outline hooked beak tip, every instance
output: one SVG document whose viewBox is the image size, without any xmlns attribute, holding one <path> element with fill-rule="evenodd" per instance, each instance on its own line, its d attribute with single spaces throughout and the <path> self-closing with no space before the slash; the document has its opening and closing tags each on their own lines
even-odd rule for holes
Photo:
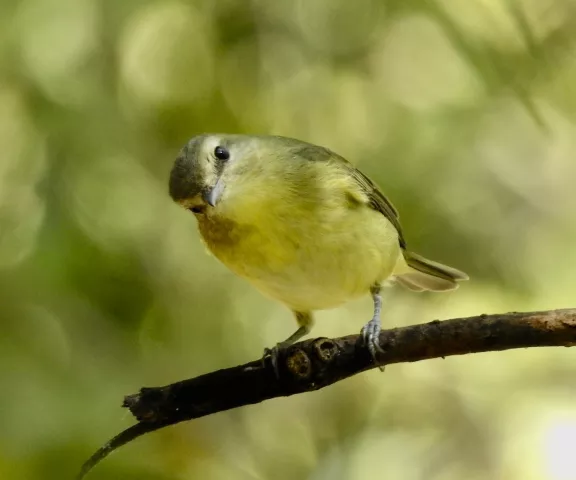
<svg viewBox="0 0 576 480">
<path fill-rule="evenodd" d="M 213 207 L 215 206 L 216 202 L 215 196 L 214 194 L 214 190 L 213 188 L 206 191 L 202 194 L 202 199 L 208 204 Z"/>
</svg>

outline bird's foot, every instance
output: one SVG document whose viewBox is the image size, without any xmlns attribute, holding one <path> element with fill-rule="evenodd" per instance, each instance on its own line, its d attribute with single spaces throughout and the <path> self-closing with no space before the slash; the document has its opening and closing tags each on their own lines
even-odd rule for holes
<svg viewBox="0 0 576 480">
<path fill-rule="evenodd" d="M 285 340 L 279 343 L 273 348 L 267 348 L 264 350 L 264 354 L 262 358 L 262 366 L 266 367 L 266 360 L 270 357 L 276 378 L 280 378 L 278 365 L 280 358 L 280 351 L 292 345 L 310 332 L 313 321 L 311 314 L 307 313 L 296 312 L 296 318 L 300 327 L 296 331 Z"/>
<path fill-rule="evenodd" d="M 271 348 L 265 348 L 264 353 L 262 359 L 262 365 L 265 367 L 267 359 L 270 358 L 271 363 L 276 377 L 278 379 L 280 378 L 279 367 L 280 351 L 290 346 L 292 344 L 288 342 L 279 342 L 277 345 Z"/>
<path fill-rule="evenodd" d="M 381 331 L 381 322 L 379 317 L 375 316 L 362 328 L 361 333 L 364 343 L 367 347 L 374 363 L 377 364 L 379 363 L 377 355 L 385 353 L 385 350 L 380 346 L 379 339 L 379 335 Z M 384 371 L 384 366 L 379 366 L 380 371 Z"/>
</svg>

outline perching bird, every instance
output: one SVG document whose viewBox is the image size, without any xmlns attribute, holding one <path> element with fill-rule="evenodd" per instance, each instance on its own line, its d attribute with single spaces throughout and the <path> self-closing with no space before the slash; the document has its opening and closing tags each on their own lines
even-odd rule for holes
<svg viewBox="0 0 576 480">
<path fill-rule="evenodd" d="M 171 171 L 169 188 L 172 199 L 196 215 L 200 232 L 209 250 L 232 271 L 245 278 L 264 294 L 281 302 L 294 312 L 299 329 L 276 347 L 284 348 L 310 332 L 313 324 L 313 311 L 332 308 L 370 292 L 374 303 L 374 316 L 362 329 L 362 335 L 375 362 L 381 323 L 381 290 L 383 282 L 391 277 L 412 291 L 445 291 L 457 288 L 457 282 L 469 279 L 465 273 L 408 251 L 396 209 L 372 181 L 341 156 L 325 148 L 287 137 L 220 134 L 206 134 L 192 138 L 181 151 Z"/>
</svg>

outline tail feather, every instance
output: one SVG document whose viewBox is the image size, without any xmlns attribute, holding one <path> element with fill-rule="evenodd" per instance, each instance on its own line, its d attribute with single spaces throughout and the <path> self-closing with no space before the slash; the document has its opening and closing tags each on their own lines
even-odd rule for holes
<svg viewBox="0 0 576 480">
<path fill-rule="evenodd" d="M 404 286 L 414 291 L 421 291 L 425 290 L 436 291 L 445 291 L 452 290 L 458 287 L 457 282 L 467 280 L 469 278 L 465 273 L 453 268 L 425 258 L 412 252 L 404 251 L 404 266 L 396 275 L 397 280 Z"/>
<path fill-rule="evenodd" d="M 404 287 L 412 291 L 417 292 L 421 292 L 425 290 L 423 287 L 421 287 L 403 275 L 401 276 L 397 276 L 395 277 L 396 281 L 402 285 Z"/>
</svg>

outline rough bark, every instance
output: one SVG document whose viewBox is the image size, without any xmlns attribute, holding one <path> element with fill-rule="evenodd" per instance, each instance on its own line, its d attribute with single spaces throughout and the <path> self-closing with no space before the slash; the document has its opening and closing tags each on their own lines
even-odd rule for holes
<svg viewBox="0 0 576 480">
<path fill-rule="evenodd" d="M 379 340 L 384 352 L 377 363 L 373 362 L 359 335 L 352 335 L 335 339 L 319 338 L 299 342 L 281 352 L 276 373 L 269 358 L 217 371 L 161 387 L 143 388 L 138 393 L 126 396 L 123 404 L 137 419 L 138 423 L 118 435 L 100 449 L 86 462 L 77 478 L 81 479 L 97 463 L 115 449 L 144 434 L 170 425 L 230 409 L 261 402 L 268 399 L 317 390 L 372 368 L 398 363 L 474 353 L 533 347 L 556 346 L 570 347 L 576 344 L 576 309 L 488 315 L 439 321 L 382 331 Z"/>
</svg>

